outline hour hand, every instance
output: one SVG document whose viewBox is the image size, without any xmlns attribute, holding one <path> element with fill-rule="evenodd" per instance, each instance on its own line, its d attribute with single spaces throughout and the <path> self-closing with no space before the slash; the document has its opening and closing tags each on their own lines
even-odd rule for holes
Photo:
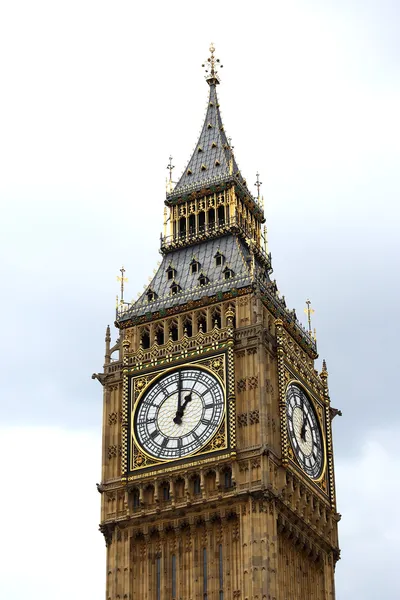
<svg viewBox="0 0 400 600">
<path fill-rule="evenodd" d="M 183 404 L 181 404 L 179 399 L 178 406 L 178 410 L 177 410 L 175 418 L 172 420 L 177 424 L 181 424 L 183 415 L 184 414 L 184 410 L 186 406 L 191 400 L 191 395 L 192 397 L 191 391 L 185 398 Z"/>
<path fill-rule="evenodd" d="M 177 412 L 176 410 L 176 415 L 173 420 L 175 424 L 181 424 L 181 420 L 183 415 L 183 409 L 181 405 L 180 399 L 180 395 L 179 393 L 178 405 Z"/>
<path fill-rule="evenodd" d="M 306 441 L 306 431 L 307 421 L 305 417 L 303 417 L 303 422 L 300 434 L 301 439 L 304 441 Z"/>
<path fill-rule="evenodd" d="M 190 392 L 185 398 L 184 402 L 181 407 L 182 413 L 183 415 L 183 412 L 186 406 L 191 400 L 192 393 Z"/>
</svg>

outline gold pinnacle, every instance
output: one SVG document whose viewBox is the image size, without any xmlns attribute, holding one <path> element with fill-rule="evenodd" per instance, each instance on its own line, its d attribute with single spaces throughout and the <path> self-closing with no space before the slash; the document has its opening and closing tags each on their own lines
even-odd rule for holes
<svg viewBox="0 0 400 600">
<path fill-rule="evenodd" d="M 312 337 L 311 317 L 311 314 L 315 312 L 314 309 L 311 308 L 311 301 L 308 299 L 306 302 L 307 306 L 304 310 L 304 311 L 307 315 L 308 319 L 308 332 L 311 337 Z"/>
<path fill-rule="evenodd" d="M 128 278 L 125 278 L 124 276 L 125 270 L 123 265 L 120 270 L 121 274 L 121 276 L 117 276 L 117 282 L 118 280 L 121 284 L 121 303 L 123 303 L 124 285 L 125 282 L 128 282 Z"/>
</svg>

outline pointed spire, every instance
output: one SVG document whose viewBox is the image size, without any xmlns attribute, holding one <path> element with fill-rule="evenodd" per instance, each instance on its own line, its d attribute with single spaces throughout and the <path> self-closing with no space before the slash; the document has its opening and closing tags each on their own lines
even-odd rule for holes
<svg viewBox="0 0 400 600">
<path fill-rule="evenodd" d="M 222 121 L 216 89 L 219 79 L 216 65 L 222 66 L 214 54 L 215 48 L 211 44 L 210 49 L 211 55 L 203 65 L 206 69 L 206 80 L 209 85 L 209 99 L 205 118 L 200 136 L 187 166 L 173 190 L 167 193 L 167 199 L 172 199 L 182 194 L 237 177 L 243 184 L 244 181 L 240 174 L 235 158 L 231 144 L 226 135 Z"/>
</svg>

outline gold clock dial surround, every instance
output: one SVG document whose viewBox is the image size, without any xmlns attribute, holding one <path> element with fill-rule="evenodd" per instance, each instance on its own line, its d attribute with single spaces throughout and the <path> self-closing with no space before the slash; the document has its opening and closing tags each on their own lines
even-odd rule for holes
<svg viewBox="0 0 400 600">
<path fill-rule="evenodd" d="M 161 375 L 144 390 L 137 402 L 132 415 L 132 431 L 134 441 L 146 455 L 161 461 L 181 459 L 200 451 L 211 439 L 218 430 L 225 413 L 225 398 L 223 384 L 213 373 L 199 366 L 187 366 L 174 369 Z"/>
<path fill-rule="evenodd" d="M 302 387 L 296 382 L 290 382 L 286 390 L 286 413 L 288 434 L 294 454 L 298 463 L 304 472 L 312 479 L 317 480 L 320 478 L 324 470 L 325 463 L 324 440 L 320 424 L 314 407 L 309 397 Z"/>
</svg>

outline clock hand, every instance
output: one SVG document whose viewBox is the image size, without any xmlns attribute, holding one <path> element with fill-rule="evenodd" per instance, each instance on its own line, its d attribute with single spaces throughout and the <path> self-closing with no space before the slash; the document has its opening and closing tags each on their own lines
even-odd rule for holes
<svg viewBox="0 0 400 600">
<path fill-rule="evenodd" d="M 183 404 L 178 408 L 175 418 L 172 420 L 177 424 L 181 424 L 183 415 L 184 415 L 184 411 L 187 404 L 193 399 L 191 398 L 192 394 L 191 391 L 186 397 L 185 395 L 185 400 Z"/>
<path fill-rule="evenodd" d="M 192 399 L 192 392 L 190 392 L 186 397 L 185 395 L 185 400 L 181 407 L 182 415 L 183 417 L 183 412 L 186 406 Z"/>
<path fill-rule="evenodd" d="M 307 419 L 305 415 L 303 415 L 303 422 L 300 434 L 301 439 L 304 441 L 306 441 L 306 433 Z"/>
<path fill-rule="evenodd" d="M 181 405 L 181 371 L 179 371 L 178 374 L 178 405 L 176 415 L 173 420 L 176 424 L 181 424 L 181 418 L 183 415 L 183 413 Z"/>
</svg>

